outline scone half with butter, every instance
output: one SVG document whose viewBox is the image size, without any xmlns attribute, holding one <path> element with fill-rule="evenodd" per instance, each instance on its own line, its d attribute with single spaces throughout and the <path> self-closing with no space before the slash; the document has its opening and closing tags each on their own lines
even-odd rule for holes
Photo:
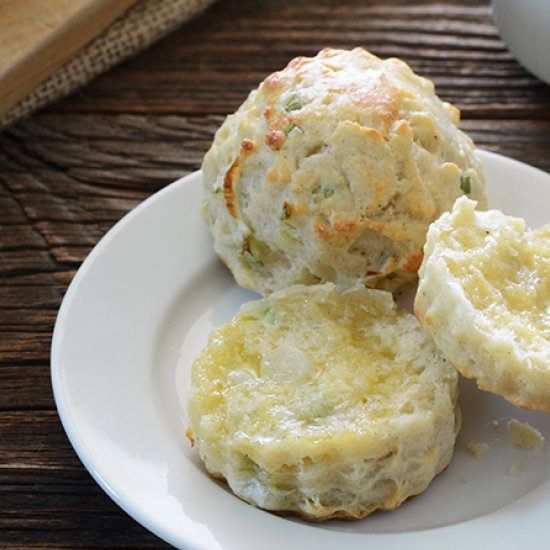
<svg viewBox="0 0 550 550">
<path fill-rule="evenodd" d="M 449 464 L 460 422 L 457 404 L 457 372 L 439 352 L 411 314 L 396 309 L 390 292 L 366 289 L 361 285 L 339 292 L 332 283 L 310 286 L 296 285 L 242 306 L 234 318 L 211 334 L 208 344 L 193 364 L 188 409 L 191 422 L 190 434 L 210 475 L 225 480 L 236 495 L 255 506 L 282 514 L 295 514 L 315 522 L 333 518 L 360 519 L 377 510 L 393 510 L 409 497 L 424 492 L 434 477 Z"/>
<path fill-rule="evenodd" d="M 444 354 L 464 376 L 476 379 L 479 388 L 501 395 L 516 406 L 550 412 L 550 224 L 533 231 L 528 231 L 524 220 L 508 216 L 497 210 L 477 212 L 475 202 L 463 197 L 457 201 L 451 213 L 444 214 L 430 227 L 424 251 L 425 256 L 419 272 L 420 280 L 415 302 L 416 316 Z"/>
</svg>

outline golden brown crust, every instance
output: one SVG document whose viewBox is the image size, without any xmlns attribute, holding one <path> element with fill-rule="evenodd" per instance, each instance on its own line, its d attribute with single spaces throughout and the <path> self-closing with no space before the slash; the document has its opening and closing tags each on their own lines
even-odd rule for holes
<svg viewBox="0 0 550 550">
<path fill-rule="evenodd" d="M 280 150 L 285 140 L 284 133 L 278 130 L 273 129 L 268 131 L 265 138 L 265 142 L 272 150 L 276 151 Z"/>
<path fill-rule="evenodd" d="M 223 183 L 223 189 L 224 197 L 227 209 L 233 218 L 237 219 L 238 217 L 234 201 L 234 183 L 240 167 L 244 159 L 254 148 L 254 145 L 252 141 L 248 139 L 244 139 L 241 143 L 239 152 L 226 172 Z"/>
<path fill-rule="evenodd" d="M 285 201 L 284 200 L 282 210 L 282 216 L 284 212 L 284 218 L 289 218 L 292 214 L 294 210 L 294 208 L 289 202 Z"/>
<path fill-rule="evenodd" d="M 350 218 L 347 219 L 343 218 L 339 218 L 332 221 L 332 226 L 335 232 L 340 233 L 353 233 L 357 229 L 358 225 L 357 220 Z"/>
<path fill-rule="evenodd" d="M 422 250 L 414 252 L 407 256 L 404 260 L 402 266 L 403 271 L 410 273 L 417 273 L 418 270 L 422 262 L 423 254 Z"/>
<path fill-rule="evenodd" d="M 322 220 L 315 220 L 313 224 L 313 229 L 315 234 L 322 240 L 327 241 L 333 236 L 333 233 Z"/>
<path fill-rule="evenodd" d="M 265 108 L 263 112 L 264 117 L 267 123 L 268 130 L 265 136 L 264 140 L 267 146 L 274 151 L 279 151 L 282 147 L 285 141 L 285 132 L 282 130 L 290 125 L 289 119 L 286 115 L 278 116 L 275 107 L 271 106 Z M 274 102 L 275 94 L 266 96 L 270 105 Z"/>
<path fill-rule="evenodd" d="M 280 72 L 275 72 L 267 77 L 263 82 L 263 86 L 268 90 L 274 90 L 282 86 L 283 80 Z"/>
</svg>

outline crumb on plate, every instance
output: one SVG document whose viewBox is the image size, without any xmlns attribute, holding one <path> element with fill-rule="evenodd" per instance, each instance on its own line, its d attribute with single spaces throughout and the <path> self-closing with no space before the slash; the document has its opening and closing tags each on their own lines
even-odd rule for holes
<svg viewBox="0 0 550 550">
<path fill-rule="evenodd" d="M 468 443 L 466 450 L 468 454 L 476 459 L 482 458 L 486 455 L 489 450 L 489 445 L 485 442 L 480 442 L 473 440 Z"/>
<path fill-rule="evenodd" d="M 529 449 L 542 448 L 545 443 L 545 438 L 538 430 L 526 422 L 521 422 L 515 419 L 511 419 L 507 425 L 509 437 L 516 446 L 525 449 Z"/>
</svg>

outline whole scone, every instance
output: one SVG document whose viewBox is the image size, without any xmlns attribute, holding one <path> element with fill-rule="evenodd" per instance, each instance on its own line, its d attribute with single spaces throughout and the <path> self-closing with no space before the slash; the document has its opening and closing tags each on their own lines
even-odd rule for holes
<svg viewBox="0 0 550 550">
<path fill-rule="evenodd" d="M 316 521 L 334 518 L 359 519 L 378 509 L 393 510 L 409 497 L 424 491 L 435 475 L 445 468 L 450 461 L 459 424 L 456 370 L 445 360 L 411 314 L 396 310 L 390 292 L 355 287 L 339 294 L 332 283 L 311 286 L 297 285 L 244 305 L 233 320 L 212 333 L 207 346 L 194 362 L 188 408 L 192 426 L 192 436 L 208 471 L 214 478 L 225 479 L 234 493 L 255 506 L 280 513 L 291 513 Z"/>
<path fill-rule="evenodd" d="M 359 48 L 349 51 L 325 49 L 313 58 L 297 57 L 286 68 L 267 77 L 234 114 L 225 119 L 202 163 L 205 196 L 202 214 L 213 236 L 215 251 L 229 267 L 239 285 L 265 295 L 295 283 L 311 284 L 329 281 L 345 286 L 361 281 L 367 286 L 392 290 L 415 278 L 422 258 L 422 249 L 429 224 L 453 206 L 454 200 L 465 192 L 485 206 L 485 186 L 481 165 L 470 138 L 458 129 L 459 111 L 435 96 L 433 83 L 414 74 L 407 64 L 397 59 L 382 60 Z"/>
<path fill-rule="evenodd" d="M 429 228 L 415 303 L 416 316 L 444 354 L 464 376 L 476 379 L 479 388 L 501 395 L 517 406 L 550 412 L 550 223 L 538 230 L 527 231 L 524 220 L 508 216 L 497 210 L 479 212 L 475 210 L 475 202 L 463 197 L 457 201 L 451 213 L 446 213 Z"/>
</svg>

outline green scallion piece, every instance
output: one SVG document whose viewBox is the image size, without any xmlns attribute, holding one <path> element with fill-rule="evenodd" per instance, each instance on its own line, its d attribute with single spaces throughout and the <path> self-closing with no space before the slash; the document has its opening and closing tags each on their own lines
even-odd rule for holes
<svg viewBox="0 0 550 550">
<path fill-rule="evenodd" d="M 260 468 L 258 464 L 254 461 L 247 455 L 244 455 L 242 460 L 243 466 L 244 469 L 253 472 L 257 472 Z"/>
<path fill-rule="evenodd" d="M 245 249 L 242 253 L 243 258 L 252 266 L 255 267 L 263 267 L 263 262 L 254 256 L 250 251 L 246 250 Z"/>
<path fill-rule="evenodd" d="M 462 191 L 466 194 L 470 194 L 471 192 L 471 181 L 470 176 L 461 176 L 460 181 L 460 186 Z"/>
<path fill-rule="evenodd" d="M 285 221 L 282 221 L 280 231 L 283 236 L 288 238 L 292 240 L 299 241 L 300 239 L 298 229 L 294 226 L 290 224 Z"/>
<path fill-rule="evenodd" d="M 314 194 L 314 199 L 316 203 L 324 198 L 326 198 L 325 199 L 330 197 L 335 194 L 335 190 L 331 188 L 325 188 L 320 185 L 317 185 L 312 191 L 313 196 Z"/>
<path fill-rule="evenodd" d="M 273 325 L 277 322 L 277 317 L 275 312 L 273 308 L 268 306 L 263 309 L 261 313 L 262 313 L 263 319 L 267 324 Z"/>
<path fill-rule="evenodd" d="M 301 128 L 294 123 L 291 123 L 288 128 L 284 131 L 285 136 L 288 137 L 288 136 L 292 131 L 297 130 L 302 131 Z"/>
<path fill-rule="evenodd" d="M 301 109 L 302 108 L 302 104 L 298 96 L 294 95 L 293 95 L 286 104 L 285 109 L 286 112 L 289 112 Z"/>
</svg>

